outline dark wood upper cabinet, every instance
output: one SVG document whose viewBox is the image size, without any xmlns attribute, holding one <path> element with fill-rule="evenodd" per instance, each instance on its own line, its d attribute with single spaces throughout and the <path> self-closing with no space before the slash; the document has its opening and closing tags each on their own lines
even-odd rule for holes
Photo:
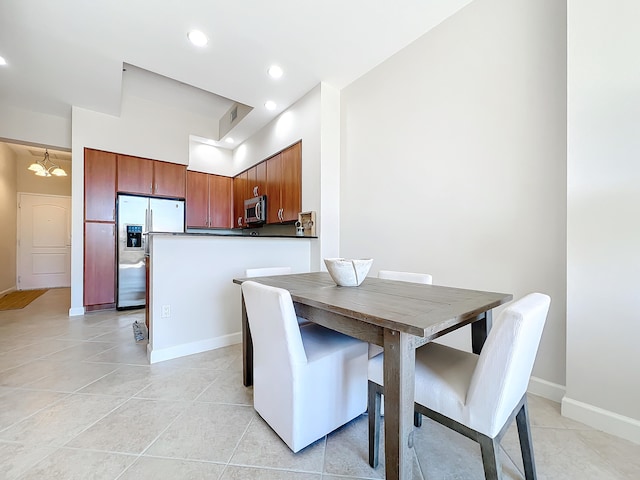
<svg viewBox="0 0 640 480">
<path fill-rule="evenodd" d="M 177 164 L 159 161 L 153 161 L 153 195 L 172 197 L 185 198 L 186 180 L 186 165 Z"/>
<path fill-rule="evenodd" d="M 232 178 L 191 171 L 187 171 L 186 211 L 187 227 L 198 228 L 232 228 Z"/>
<path fill-rule="evenodd" d="M 209 215 L 209 205 L 208 174 L 199 172 L 188 171 L 187 176 L 186 207 L 186 223 L 187 227 L 200 228 L 204 228 L 208 227 Z"/>
<path fill-rule="evenodd" d="M 209 185 L 209 226 L 212 228 L 231 228 L 232 224 L 232 178 L 216 175 L 208 175 Z"/>
<path fill-rule="evenodd" d="M 84 153 L 84 181 L 85 203 L 85 221 L 98 221 L 115 222 L 115 217 L 116 171 L 116 154 L 85 148 Z"/>
<path fill-rule="evenodd" d="M 301 206 L 301 175 L 302 171 L 301 152 L 301 143 L 300 141 L 267 160 L 267 224 L 297 221 Z"/>
<path fill-rule="evenodd" d="M 233 210 L 234 214 L 233 223 L 233 227 L 237 228 L 245 226 L 244 221 L 244 200 L 247 199 L 248 172 L 246 171 L 233 178 Z"/>
<path fill-rule="evenodd" d="M 121 192 L 148 195 L 183 198 L 185 197 L 186 183 L 186 166 L 172 163 L 152 160 L 126 155 L 117 155 L 117 190 Z"/>
<path fill-rule="evenodd" d="M 302 171 L 301 158 L 301 143 L 298 142 L 282 152 L 281 165 L 282 170 L 281 177 L 281 194 L 280 199 L 282 211 L 281 212 L 281 221 L 285 222 L 298 221 L 298 214 L 301 210 L 301 177 Z"/>
<path fill-rule="evenodd" d="M 267 206 L 267 223 L 280 223 L 281 193 L 282 157 L 282 153 L 279 153 L 267 160 L 267 180 L 266 184 Z"/>
<path fill-rule="evenodd" d="M 133 193 L 145 195 L 153 195 L 153 161 L 147 159 L 125 155 L 117 155 L 117 190 L 120 192 Z"/>
<path fill-rule="evenodd" d="M 245 199 L 248 198 L 260 196 L 266 194 L 267 172 L 267 163 L 264 161 L 247 170 L 247 182 L 245 194 Z"/>
</svg>

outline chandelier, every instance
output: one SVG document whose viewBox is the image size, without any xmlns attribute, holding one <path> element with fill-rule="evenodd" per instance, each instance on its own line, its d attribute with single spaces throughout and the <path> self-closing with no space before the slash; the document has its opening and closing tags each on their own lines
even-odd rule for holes
<svg viewBox="0 0 640 480">
<path fill-rule="evenodd" d="M 68 176 L 64 169 L 60 168 L 60 166 L 52 162 L 49 156 L 47 148 L 45 150 L 44 158 L 33 163 L 28 167 L 28 170 L 32 171 L 38 176 L 48 177 L 55 176 Z"/>
</svg>

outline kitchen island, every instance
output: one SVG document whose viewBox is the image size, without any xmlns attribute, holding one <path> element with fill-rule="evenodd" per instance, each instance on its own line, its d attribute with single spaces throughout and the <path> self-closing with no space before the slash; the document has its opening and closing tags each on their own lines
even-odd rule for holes
<svg viewBox="0 0 640 480">
<path fill-rule="evenodd" d="M 239 291 L 232 282 L 233 278 L 243 277 L 245 269 L 275 266 L 290 266 L 293 273 L 310 272 L 312 237 L 213 235 L 183 233 L 169 234 L 155 233 L 150 235 L 149 297 L 149 343 L 147 347 L 147 354 L 150 364 L 223 347 L 241 342 L 241 317 Z"/>
</svg>

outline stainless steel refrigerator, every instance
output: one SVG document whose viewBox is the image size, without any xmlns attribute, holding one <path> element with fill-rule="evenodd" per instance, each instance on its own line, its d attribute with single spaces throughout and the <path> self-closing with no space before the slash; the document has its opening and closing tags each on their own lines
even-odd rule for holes
<svg viewBox="0 0 640 480">
<path fill-rule="evenodd" d="M 145 257 L 148 253 L 148 232 L 184 232 L 184 200 L 176 200 L 127 195 L 117 195 L 118 252 L 117 287 L 116 308 L 121 309 L 145 306 L 146 295 Z"/>
</svg>

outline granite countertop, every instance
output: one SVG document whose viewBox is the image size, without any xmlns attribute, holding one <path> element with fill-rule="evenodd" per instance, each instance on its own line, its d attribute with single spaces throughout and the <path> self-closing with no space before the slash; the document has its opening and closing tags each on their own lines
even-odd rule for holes
<svg viewBox="0 0 640 480">
<path fill-rule="evenodd" d="M 184 236 L 209 236 L 226 237 L 249 238 L 282 238 L 305 239 L 319 238 L 316 236 L 301 236 L 281 234 L 262 234 L 244 233 L 240 234 L 236 233 L 206 232 L 149 232 L 150 235 L 161 235 Z"/>
</svg>

